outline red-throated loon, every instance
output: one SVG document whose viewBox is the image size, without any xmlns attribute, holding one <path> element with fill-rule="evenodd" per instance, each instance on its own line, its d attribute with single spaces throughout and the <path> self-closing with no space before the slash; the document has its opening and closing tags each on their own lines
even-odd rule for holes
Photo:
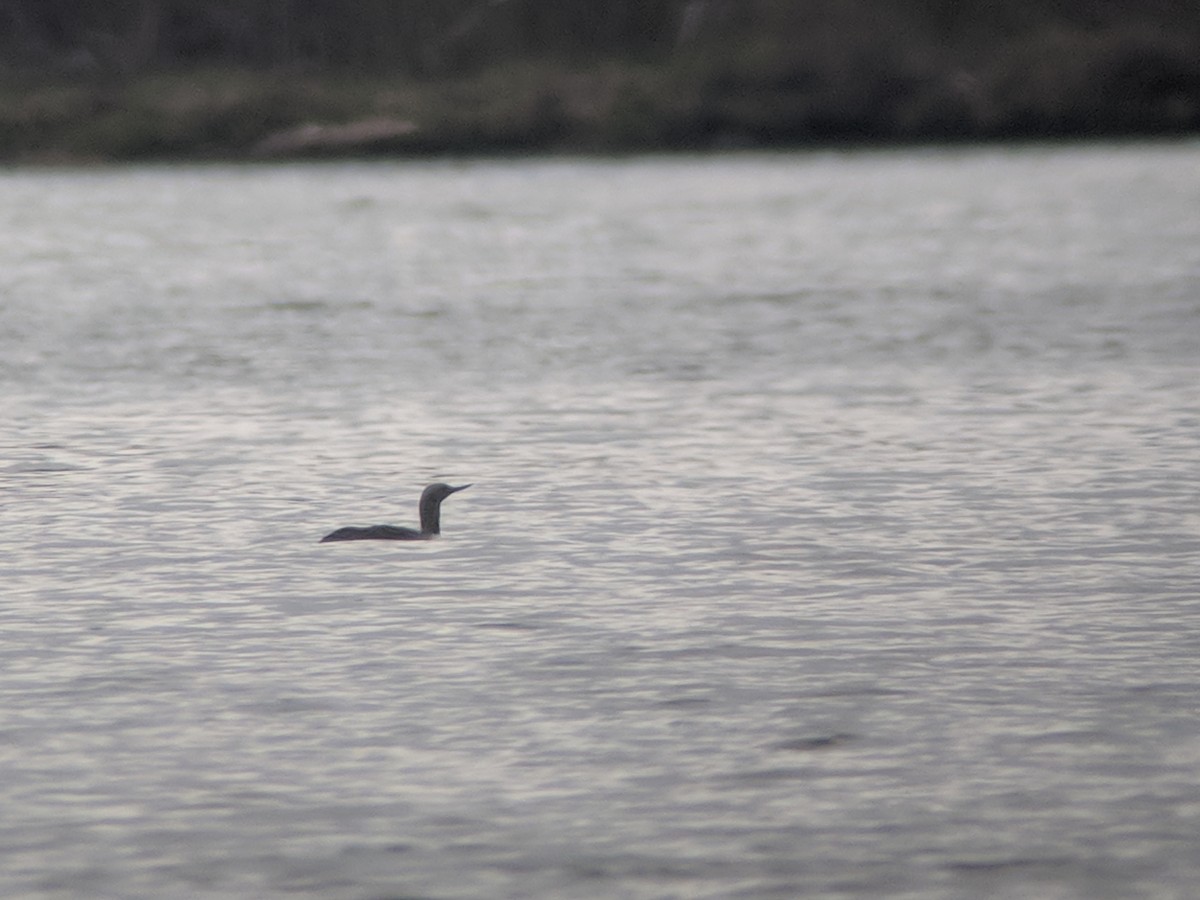
<svg viewBox="0 0 1200 900">
<path fill-rule="evenodd" d="M 442 501 L 450 495 L 471 486 L 470 484 L 454 487 L 441 483 L 434 483 L 424 489 L 419 504 L 421 530 L 389 525 L 379 525 L 363 527 L 351 526 L 340 528 L 323 537 L 320 542 L 360 540 L 428 540 L 440 534 L 440 506 Z"/>
</svg>

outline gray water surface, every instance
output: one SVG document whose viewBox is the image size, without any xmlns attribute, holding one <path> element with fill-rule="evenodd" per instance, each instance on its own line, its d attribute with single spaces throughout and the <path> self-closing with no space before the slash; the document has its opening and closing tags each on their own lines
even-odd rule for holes
<svg viewBox="0 0 1200 900">
<path fill-rule="evenodd" d="M 701 897 L 1192 898 L 1200 872 L 1200 145 L 1178 144 L 873 153 L 0 172 L 0 894 L 7 897 L 632 898 Z M 475 486 L 446 500 L 438 542 L 317 544 L 335 526 L 415 522 L 419 490 L 435 479 Z"/>
</svg>

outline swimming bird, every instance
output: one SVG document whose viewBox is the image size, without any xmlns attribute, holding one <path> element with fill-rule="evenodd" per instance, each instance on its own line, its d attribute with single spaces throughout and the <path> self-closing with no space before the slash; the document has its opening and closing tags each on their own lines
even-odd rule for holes
<svg viewBox="0 0 1200 900">
<path fill-rule="evenodd" d="M 471 486 L 471 484 L 455 487 L 442 483 L 434 483 L 424 489 L 419 502 L 420 530 L 390 525 L 379 525 L 363 527 L 351 526 L 340 528 L 323 537 L 320 542 L 363 540 L 428 540 L 440 535 L 440 506 L 442 501 L 450 495 Z"/>
</svg>

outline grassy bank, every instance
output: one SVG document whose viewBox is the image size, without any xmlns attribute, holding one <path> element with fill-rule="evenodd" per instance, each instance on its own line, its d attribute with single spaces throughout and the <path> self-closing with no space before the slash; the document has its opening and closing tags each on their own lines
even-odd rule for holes
<svg viewBox="0 0 1200 900">
<path fill-rule="evenodd" d="M 0 159 L 12 162 L 159 159 L 233 159 L 569 150 L 604 151 L 870 142 L 1173 134 L 1200 132 L 1200 49 L 1190 37 L 1137 29 L 1049 29 L 953 48 L 869 28 L 834 43 L 815 35 L 808 46 L 764 38 L 715 52 L 680 49 L 663 61 L 593 60 L 586 63 L 541 60 L 498 64 L 466 76 L 434 79 L 364 74 L 297 73 L 226 67 L 175 68 L 128 77 L 0 76 Z"/>
</svg>

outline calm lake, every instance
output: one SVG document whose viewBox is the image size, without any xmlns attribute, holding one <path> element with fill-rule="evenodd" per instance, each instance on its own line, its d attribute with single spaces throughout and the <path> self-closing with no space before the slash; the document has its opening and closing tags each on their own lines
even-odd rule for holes
<svg viewBox="0 0 1200 900">
<path fill-rule="evenodd" d="M 833 153 L 0 171 L 0 896 L 17 898 L 933 898 L 1192 898 L 1200 879 L 1200 142 Z M 317 543 L 338 525 L 415 524 L 420 489 L 434 481 L 474 485 L 445 501 L 439 541 Z"/>
</svg>

